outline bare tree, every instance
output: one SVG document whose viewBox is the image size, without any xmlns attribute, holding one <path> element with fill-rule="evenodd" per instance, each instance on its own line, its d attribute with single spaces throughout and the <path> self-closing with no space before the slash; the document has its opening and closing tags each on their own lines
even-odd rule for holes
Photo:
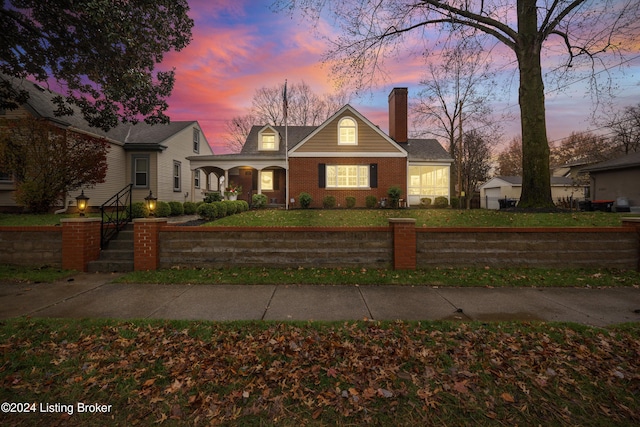
<svg viewBox="0 0 640 427">
<path fill-rule="evenodd" d="M 490 162 L 491 148 L 490 139 L 477 130 L 473 130 L 464 134 L 462 149 L 461 175 L 462 177 L 462 189 L 466 194 L 466 208 L 469 209 L 473 195 L 477 188 L 479 183 L 487 180 L 491 166 Z"/>
<path fill-rule="evenodd" d="M 605 126 L 609 128 L 613 133 L 612 139 L 618 151 L 625 154 L 640 151 L 640 104 L 633 106 L 627 106 L 621 111 L 614 113 L 607 122 Z"/>
<path fill-rule="evenodd" d="M 418 101 L 412 109 L 414 127 L 423 129 L 422 134 L 428 134 L 447 141 L 449 154 L 456 160 L 452 169 L 453 176 L 457 176 L 461 159 L 459 146 L 462 137 L 460 131 L 464 132 L 462 125 L 464 119 L 464 129 L 482 128 L 483 134 L 490 135 L 495 141 L 500 133 L 499 121 L 492 119 L 492 111 L 488 104 L 492 97 L 494 85 L 490 83 L 492 77 L 483 52 L 473 41 L 463 40 L 458 45 L 443 53 L 443 60 L 438 64 L 430 64 L 428 74 L 420 84 L 424 88 L 418 95 Z M 452 180 L 452 194 L 463 190 L 463 188 L 453 189 L 456 180 Z"/>
<path fill-rule="evenodd" d="M 551 154 L 552 162 L 556 165 L 563 165 L 578 162 L 594 163 L 607 160 L 615 156 L 614 151 L 615 148 L 611 139 L 589 132 L 572 132 L 570 136 L 562 140 L 558 146 L 552 147 Z"/>
<path fill-rule="evenodd" d="M 225 123 L 226 129 L 225 142 L 227 147 L 231 152 L 238 153 L 241 151 L 252 126 L 257 122 L 254 115 L 248 114 L 247 115 L 234 117 Z"/>
<path fill-rule="evenodd" d="M 267 125 L 284 126 L 283 97 L 283 84 L 272 87 L 263 87 L 256 90 L 252 100 L 252 107 L 249 114 L 235 117 L 226 123 L 226 134 L 225 138 L 226 146 L 233 152 L 240 152 L 253 125 Z M 288 109 L 287 114 L 287 124 L 293 126 L 318 126 L 348 102 L 348 97 L 345 91 L 341 91 L 331 94 L 319 95 L 313 92 L 309 85 L 304 82 L 289 84 L 287 90 Z"/>
<path fill-rule="evenodd" d="M 385 61 L 401 51 L 406 52 L 407 45 L 419 46 L 429 52 L 429 38 L 437 39 L 429 30 L 440 31 L 446 40 L 488 35 L 515 55 L 519 73 L 519 98 L 523 151 L 523 187 L 519 207 L 553 207 L 550 182 L 549 159 L 550 150 L 546 132 L 545 101 L 541 55 L 545 48 L 564 49 L 566 60 L 558 69 L 579 69 L 584 58 L 592 71 L 612 60 L 619 61 L 624 49 L 635 50 L 640 36 L 640 3 L 636 0 L 490 0 L 418 0 L 395 1 L 373 0 L 344 0 L 336 3 L 323 0 L 275 0 L 275 8 L 283 10 L 301 10 L 312 18 L 319 19 L 324 8 L 329 8 L 340 28 L 340 35 L 333 41 L 331 49 L 326 56 L 335 66 L 334 70 L 342 81 L 355 82 L 356 88 L 374 83 L 376 76 L 380 75 Z"/>
<path fill-rule="evenodd" d="M 497 175 L 502 176 L 522 176 L 522 141 L 520 137 L 514 137 L 506 148 L 498 154 L 498 166 L 496 172 Z"/>
</svg>

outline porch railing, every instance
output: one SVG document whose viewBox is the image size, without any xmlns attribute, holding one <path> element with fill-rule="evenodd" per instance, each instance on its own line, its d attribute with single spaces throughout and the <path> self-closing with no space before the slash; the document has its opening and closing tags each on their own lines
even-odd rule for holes
<svg viewBox="0 0 640 427">
<path fill-rule="evenodd" d="M 132 206 L 132 188 L 133 184 L 129 184 L 101 205 L 101 215 L 102 219 L 101 226 L 101 248 L 104 249 L 110 240 L 116 236 L 132 219 L 131 204 Z"/>
</svg>

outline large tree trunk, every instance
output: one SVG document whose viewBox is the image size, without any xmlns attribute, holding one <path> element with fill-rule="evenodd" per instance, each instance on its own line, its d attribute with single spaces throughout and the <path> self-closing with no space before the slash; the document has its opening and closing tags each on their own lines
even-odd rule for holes
<svg viewBox="0 0 640 427">
<path fill-rule="evenodd" d="M 518 0 L 518 15 L 519 37 L 516 43 L 516 53 L 519 64 L 520 75 L 519 90 L 519 102 L 521 114 L 523 172 L 522 193 L 518 206 L 524 208 L 546 208 L 554 206 L 551 193 L 549 158 L 550 153 L 546 130 L 544 88 L 540 58 L 542 43 L 537 30 L 537 19 L 536 0 Z"/>
</svg>

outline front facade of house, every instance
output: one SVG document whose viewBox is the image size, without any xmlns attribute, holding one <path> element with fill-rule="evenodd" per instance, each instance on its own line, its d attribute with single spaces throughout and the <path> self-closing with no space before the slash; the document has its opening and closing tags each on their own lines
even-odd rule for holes
<svg viewBox="0 0 640 427">
<path fill-rule="evenodd" d="M 355 207 L 365 207 L 367 196 L 375 196 L 378 201 L 386 198 L 388 189 L 393 186 L 399 187 L 408 204 L 419 204 L 421 198 L 443 196 L 449 199 L 449 186 L 451 157 L 435 139 L 407 139 L 407 88 L 395 88 L 389 96 L 390 133 L 386 134 L 350 105 L 346 105 L 318 127 L 300 126 L 253 126 L 240 153 L 217 156 L 195 156 L 189 158 L 192 168 L 199 168 L 221 180 L 226 187 L 230 183 L 242 186 L 242 192 L 238 197 L 251 203 L 252 194 L 264 194 L 272 205 L 299 207 L 299 194 L 305 192 L 312 196 L 312 207 L 322 207 L 325 196 L 334 196 L 337 208 L 347 206 L 347 198 L 355 198 Z"/>
<path fill-rule="evenodd" d="M 123 124 L 107 132 L 89 126 L 77 111 L 73 116 L 55 117 L 55 106 L 50 99 L 56 94 L 33 82 L 14 80 L 12 83 L 29 92 L 29 101 L 15 110 L 0 112 L 3 119 L 9 120 L 32 116 L 49 120 L 53 123 L 72 132 L 88 133 L 95 136 L 105 138 L 109 146 L 107 157 L 108 168 L 104 183 L 68 194 L 65 206 L 75 205 L 75 198 L 82 190 L 90 198 L 89 205 L 97 208 L 129 184 L 133 184 L 132 201 L 143 201 L 150 191 L 161 201 L 195 201 L 202 200 L 203 195 L 207 190 L 206 174 L 199 170 L 192 170 L 187 157 L 200 154 L 209 156 L 213 153 L 202 130 L 197 121 L 177 121 L 167 125 Z M 15 184 L 12 177 L 8 174 L 0 172 L 0 210 L 18 210 L 14 200 Z"/>
</svg>

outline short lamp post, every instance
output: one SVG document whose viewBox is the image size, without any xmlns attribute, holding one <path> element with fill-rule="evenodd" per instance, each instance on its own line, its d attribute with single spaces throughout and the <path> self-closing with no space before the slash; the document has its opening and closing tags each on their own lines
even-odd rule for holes
<svg viewBox="0 0 640 427">
<path fill-rule="evenodd" d="M 156 208 L 156 206 L 157 198 L 153 196 L 152 192 L 151 190 L 149 194 L 144 200 L 146 201 L 147 207 L 149 211 L 150 216 L 154 216 L 154 212 Z"/>
<path fill-rule="evenodd" d="M 85 196 L 84 194 L 84 190 L 82 190 L 81 195 L 77 196 L 76 198 L 77 204 L 77 208 L 81 217 L 85 217 L 85 211 L 88 205 L 89 197 Z"/>
</svg>

